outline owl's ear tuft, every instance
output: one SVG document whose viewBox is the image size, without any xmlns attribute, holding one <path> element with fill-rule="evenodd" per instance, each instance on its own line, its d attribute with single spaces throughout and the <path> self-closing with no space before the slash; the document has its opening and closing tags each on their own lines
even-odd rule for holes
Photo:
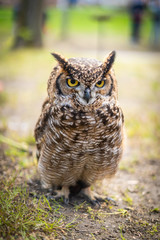
<svg viewBox="0 0 160 240">
<path fill-rule="evenodd" d="M 64 58 L 64 57 L 57 53 L 51 53 L 58 62 L 61 67 L 65 70 L 67 69 L 68 65 L 68 60 Z"/>
<path fill-rule="evenodd" d="M 107 58 L 106 57 L 103 63 L 103 69 L 106 74 L 111 68 L 115 60 L 116 52 L 114 51 L 112 51 Z"/>
</svg>

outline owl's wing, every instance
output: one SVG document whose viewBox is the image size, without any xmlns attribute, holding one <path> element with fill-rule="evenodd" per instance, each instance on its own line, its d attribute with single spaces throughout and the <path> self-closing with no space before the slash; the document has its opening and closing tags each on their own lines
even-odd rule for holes
<svg viewBox="0 0 160 240">
<path fill-rule="evenodd" d="M 39 159 L 40 154 L 42 146 L 43 146 L 43 144 L 45 137 L 46 128 L 48 119 L 50 114 L 51 104 L 49 101 L 49 98 L 47 98 L 44 102 L 42 106 L 42 109 L 41 114 L 37 122 L 35 127 L 34 134 L 36 140 L 37 152 L 37 159 Z"/>
</svg>

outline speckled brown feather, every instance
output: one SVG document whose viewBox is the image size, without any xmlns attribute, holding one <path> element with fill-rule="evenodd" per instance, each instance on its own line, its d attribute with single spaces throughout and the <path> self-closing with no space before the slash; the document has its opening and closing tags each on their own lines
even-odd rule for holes
<svg viewBox="0 0 160 240">
<path fill-rule="evenodd" d="M 91 185 L 97 180 L 113 176 L 117 170 L 118 164 L 122 156 L 123 148 L 123 122 L 124 122 L 122 110 L 119 106 L 117 98 L 117 84 L 113 70 L 111 68 L 114 61 L 115 53 L 113 51 L 103 63 L 93 59 L 77 58 L 65 59 L 59 55 L 55 56 L 59 63 L 53 70 L 48 81 L 48 99 L 43 103 L 42 112 L 35 128 L 35 135 L 39 158 L 39 162 L 38 166 L 42 182 L 44 187 L 61 186 L 75 186 L 80 181 L 84 183 L 87 187 Z M 91 102 L 85 104 L 84 99 L 81 99 L 81 92 L 88 87 L 91 89 Z M 66 85 L 66 79 L 70 77 L 80 82 L 80 88 L 68 88 Z M 107 84 L 101 89 L 96 89 L 95 84 L 103 78 Z"/>
</svg>

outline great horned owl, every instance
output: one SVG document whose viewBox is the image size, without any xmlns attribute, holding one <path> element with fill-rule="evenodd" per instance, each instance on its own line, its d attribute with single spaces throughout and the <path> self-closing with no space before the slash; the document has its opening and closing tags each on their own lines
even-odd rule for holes
<svg viewBox="0 0 160 240">
<path fill-rule="evenodd" d="M 83 193 L 92 203 L 96 203 L 100 199 L 97 193 L 93 192 L 90 187 L 96 180 L 100 180 L 106 177 L 109 178 L 115 174 L 122 155 L 123 147 L 123 124 L 124 120 L 122 111 L 118 103 L 117 96 L 117 84 L 112 66 L 115 58 L 115 51 L 112 51 L 103 63 L 94 59 L 80 58 L 73 58 L 67 59 L 56 53 L 52 54 L 59 63 L 53 70 L 48 81 L 48 96 L 42 107 L 42 111 L 35 128 L 35 135 L 37 147 L 38 167 L 43 187 L 48 188 L 56 189 L 56 197 L 63 196 L 66 204 L 69 200 L 70 189 L 79 185 Z"/>
</svg>

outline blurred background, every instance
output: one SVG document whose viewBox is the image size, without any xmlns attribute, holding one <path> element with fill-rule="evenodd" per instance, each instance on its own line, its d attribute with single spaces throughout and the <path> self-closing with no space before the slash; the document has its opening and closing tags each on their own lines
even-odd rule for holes
<svg viewBox="0 0 160 240">
<path fill-rule="evenodd" d="M 79 48 L 95 51 L 116 48 L 116 49 L 131 50 L 160 50 L 160 5 L 159 0 L 116 0 L 112 1 L 106 0 L 37 0 L 33 1 L 29 0 L 1 0 L 0 3 L 1 9 L 0 13 L 1 29 L 1 46 L 4 47 L 10 43 L 13 49 L 27 46 L 42 47 L 42 46 L 52 48 L 57 44 L 56 48 L 62 49 L 71 45 L 73 50 Z"/>
<path fill-rule="evenodd" d="M 50 53 L 54 51 L 58 52 L 67 57 L 80 57 L 97 58 L 102 61 L 111 50 L 116 50 L 117 54 L 116 61 L 114 66 L 119 86 L 119 100 L 124 112 L 126 122 L 127 136 L 135 141 L 141 140 L 141 145 L 147 144 L 158 143 L 160 135 L 159 112 L 160 72 L 160 0 L 113 0 L 115 1 L 104 0 L 0 0 L 0 7 L 0 114 L 0 130 L 2 134 L 18 141 L 29 141 L 29 143 L 34 143 L 33 132 L 34 127 L 40 112 L 41 106 L 47 93 L 46 92 L 47 81 L 53 67 L 56 63 Z M 156 148 L 151 148 L 154 153 Z"/>
</svg>

